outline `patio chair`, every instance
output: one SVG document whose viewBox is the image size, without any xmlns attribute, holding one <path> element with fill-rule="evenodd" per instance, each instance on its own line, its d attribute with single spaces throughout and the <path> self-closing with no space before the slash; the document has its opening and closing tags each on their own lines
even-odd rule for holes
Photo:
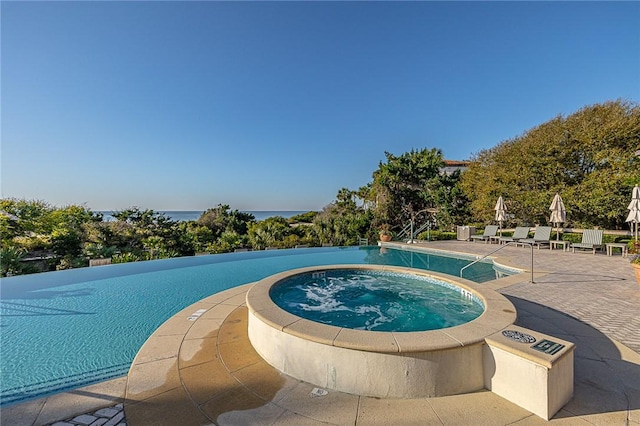
<svg viewBox="0 0 640 426">
<path fill-rule="evenodd" d="M 496 225 L 487 225 L 485 228 L 484 233 L 480 235 L 470 235 L 471 241 L 481 240 L 479 241 L 484 241 L 485 243 L 489 241 L 491 237 L 495 237 L 498 230 L 498 226 Z"/>
<path fill-rule="evenodd" d="M 535 230 L 533 238 L 524 238 L 517 241 L 518 245 L 522 244 L 524 247 L 524 243 L 536 246 L 539 250 L 542 245 L 550 246 L 550 239 L 552 228 L 551 226 L 537 226 Z"/>
<path fill-rule="evenodd" d="M 597 249 L 602 247 L 603 234 L 603 230 L 591 229 L 593 230 L 584 230 L 582 237 L 582 241 L 579 243 L 572 243 L 570 247 L 572 248 L 574 253 L 576 248 L 583 249 L 587 249 L 592 250 L 594 255 L 595 255 Z"/>
<path fill-rule="evenodd" d="M 516 228 L 512 236 L 502 236 L 497 240 L 501 244 L 505 244 L 509 242 L 516 242 L 520 240 L 528 237 L 529 232 L 530 228 L 528 227 L 516 227 Z"/>
</svg>

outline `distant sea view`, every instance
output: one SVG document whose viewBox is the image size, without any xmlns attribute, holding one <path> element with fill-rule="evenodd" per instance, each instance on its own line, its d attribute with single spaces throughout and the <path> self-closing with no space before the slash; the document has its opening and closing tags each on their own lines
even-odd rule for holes
<svg viewBox="0 0 640 426">
<path fill-rule="evenodd" d="M 306 211 L 242 211 L 245 213 L 249 213 L 253 215 L 257 221 L 261 221 L 270 217 L 279 216 L 287 218 L 308 212 Z M 176 221 L 194 221 L 200 218 L 200 217 L 204 211 L 155 211 L 158 213 L 163 213 L 168 217 Z M 102 213 L 105 221 L 109 221 L 114 220 L 113 216 L 110 214 L 115 211 L 97 211 L 98 213 Z"/>
</svg>

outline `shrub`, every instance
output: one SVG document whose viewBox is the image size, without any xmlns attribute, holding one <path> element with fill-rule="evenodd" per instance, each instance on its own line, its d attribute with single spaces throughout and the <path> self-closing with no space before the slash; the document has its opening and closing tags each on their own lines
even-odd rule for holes
<svg viewBox="0 0 640 426">
<path fill-rule="evenodd" d="M 433 230 L 429 232 L 425 231 L 421 232 L 415 239 L 422 240 L 429 240 L 433 241 L 442 240 L 454 240 L 457 238 L 457 234 L 454 232 Z"/>
<path fill-rule="evenodd" d="M 123 253 L 115 254 L 112 258 L 112 263 L 116 264 L 119 263 L 124 263 L 133 262 L 141 260 L 146 260 L 141 257 L 131 252 L 125 252 Z"/>
</svg>

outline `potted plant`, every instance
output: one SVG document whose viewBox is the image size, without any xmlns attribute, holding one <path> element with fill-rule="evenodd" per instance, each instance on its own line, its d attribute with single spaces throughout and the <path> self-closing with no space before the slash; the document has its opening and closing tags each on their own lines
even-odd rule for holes
<svg viewBox="0 0 640 426">
<path fill-rule="evenodd" d="M 635 272 L 637 282 L 640 286 L 640 254 L 636 254 L 632 259 L 631 261 L 631 265 Z"/>
<path fill-rule="evenodd" d="M 381 226 L 379 234 L 380 241 L 386 242 L 391 241 L 392 235 L 392 234 L 389 228 L 389 225 L 385 224 Z"/>
</svg>

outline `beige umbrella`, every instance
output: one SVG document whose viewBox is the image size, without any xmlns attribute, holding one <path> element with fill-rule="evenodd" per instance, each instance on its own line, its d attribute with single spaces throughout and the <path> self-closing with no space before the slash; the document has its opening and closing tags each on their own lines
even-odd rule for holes
<svg viewBox="0 0 640 426">
<path fill-rule="evenodd" d="M 506 220 L 507 220 L 506 207 L 502 196 L 500 196 L 498 200 L 494 209 L 496 211 L 495 220 L 499 222 L 499 230 L 500 236 L 502 236 L 501 232 L 502 226 L 502 222 Z"/>
<path fill-rule="evenodd" d="M 629 214 L 625 222 L 630 222 L 632 227 L 632 233 L 635 223 L 635 241 L 637 244 L 638 238 L 638 229 L 640 222 L 640 187 L 636 184 L 632 192 L 632 199 L 627 209 L 630 210 Z"/>
<path fill-rule="evenodd" d="M 560 223 L 564 223 L 566 219 L 566 212 L 564 204 L 562 199 L 558 192 L 556 193 L 553 199 L 552 203 L 550 207 L 551 213 L 550 222 L 552 223 L 558 228 Z M 559 229 L 557 229 L 557 240 L 559 240 Z"/>
</svg>

